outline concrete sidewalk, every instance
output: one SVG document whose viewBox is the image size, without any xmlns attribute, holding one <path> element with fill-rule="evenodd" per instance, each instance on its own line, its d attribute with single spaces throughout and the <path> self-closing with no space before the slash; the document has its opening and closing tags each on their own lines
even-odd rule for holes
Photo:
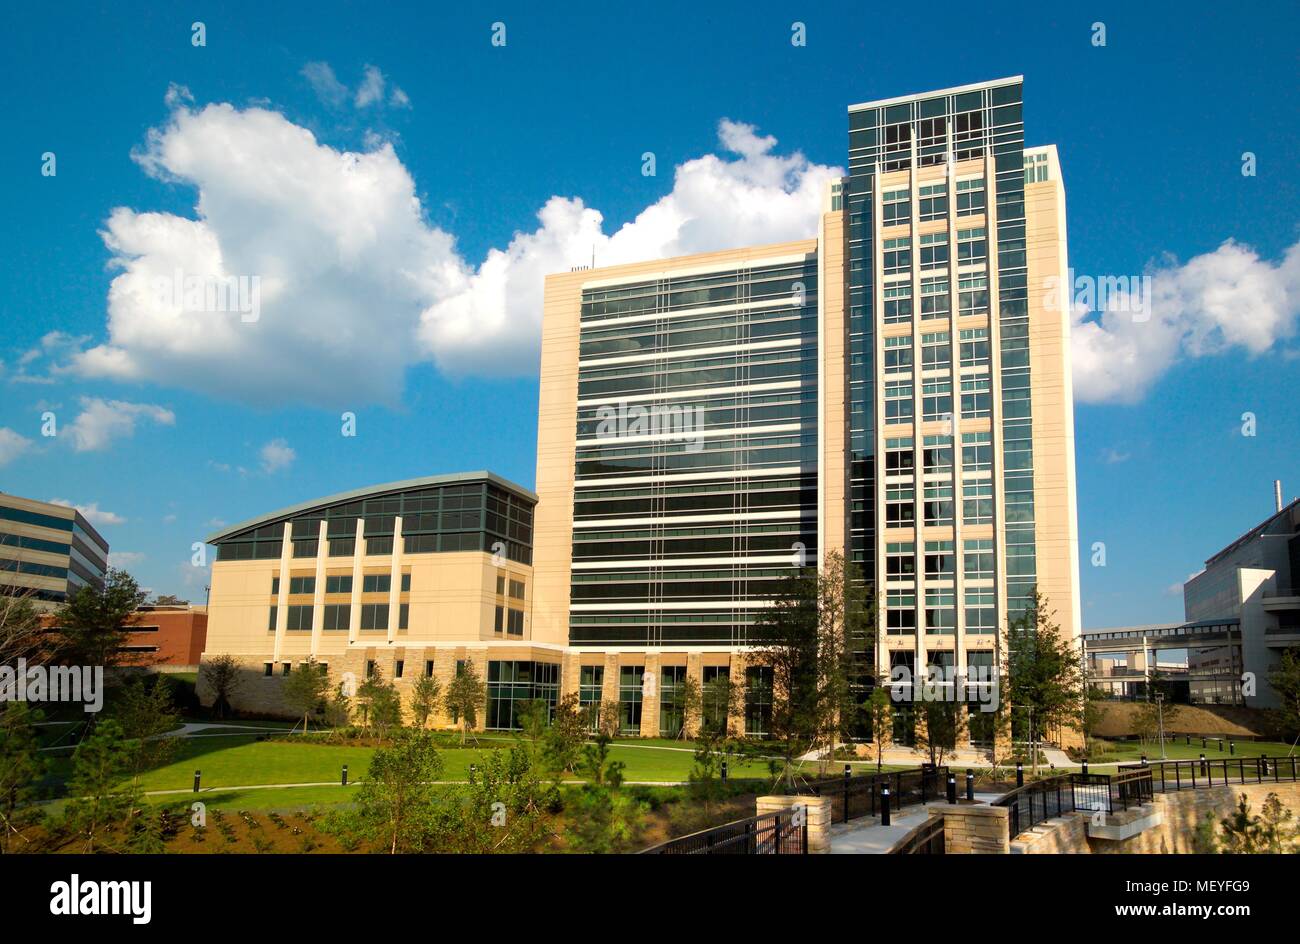
<svg viewBox="0 0 1300 944">
<path fill-rule="evenodd" d="M 880 826 L 878 817 L 864 817 L 845 823 L 833 824 L 830 831 L 830 854 L 885 854 L 911 831 L 928 819 L 927 805 L 918 804 L 892 813 L 890 826 Z M 1002 795 L 995 793 L 975 793 L 976 802 L 990 803 Z M 937 798 L 935 802 L 943 802 L 943 798 Z"/>
</svg>

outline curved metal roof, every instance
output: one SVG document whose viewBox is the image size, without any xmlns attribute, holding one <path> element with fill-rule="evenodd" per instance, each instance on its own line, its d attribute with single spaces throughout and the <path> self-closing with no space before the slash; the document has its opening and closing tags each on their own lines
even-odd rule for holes
<svg viewBox="0 0 1300 944">
<path fill-rule="evenodd" d="M 534 503 L 538 501 L 537 494 L 488 471 L 479 471 L 420 477 L 351 490 L 297 504 L 229 526 L 205 538 L 205 543 L 214 544 L 248 530 L 315 510 L 364 499 L 380 497 L 391 493 L 436 486 L 480 482 L 488 482 Z"/>
</svg>

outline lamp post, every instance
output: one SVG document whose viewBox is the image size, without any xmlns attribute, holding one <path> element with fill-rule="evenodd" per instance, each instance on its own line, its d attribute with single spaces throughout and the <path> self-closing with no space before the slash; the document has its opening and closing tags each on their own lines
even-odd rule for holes
<svg viewBox="0 0 1300 944">
<path fill-rule="evenodd" d="M 1156 697 L 1158 716 L 1158 730 L 1160 741 L 1162 761 L 1167 759 L 1163 726 L 1163 721 L 1162 706 L 1164 697 L 1163 693 L 1157 692 Z"/>
</svg>

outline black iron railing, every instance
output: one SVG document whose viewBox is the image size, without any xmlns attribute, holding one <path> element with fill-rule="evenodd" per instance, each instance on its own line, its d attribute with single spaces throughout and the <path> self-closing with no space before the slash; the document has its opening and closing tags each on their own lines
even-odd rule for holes
<svg viewBox="0 0 1300 944">
<path fill-rule="evenodd" d="M 852 777 L 828 777 L 810 782 L 807 787 L 810 793 L 830 799 L 832 804 L 832 822 L 846 822 L 864 816 L 876 816 L 880 814 L 882 787 L 888 786 L 890 809 L 895 810 L 905 806 L 942 800 L 945 796 L 948 768 L 944 766 L 927 766 L 909 770 Z"/>
<path fill-rule="evenodd" d="M 1149 771 L 1154 789 L 1163 792 L 1204 788 L 1222 785 L 1297 781 L 1300 765 L 1295 756 L 1283 758 L 1232 758 L 1196 760 L 1159 761 L 1136 764 L 1119 765 L 1120 775 L 1133 771 Z"/>
<path fill-rule="evenodd" d="M 998 798 L 991 805 L 1006 807 L 1009 813 L 1008 830 L 1011 839 L 1045 821 L 1075 811 L 1112 813 L 1140 806 L 1152 799 L 1153 779 L 1149 770 L 1140 767 L 1132 770 L 1122 770 L 1116 775 L 1069 773 L 1029 783 Z"/>
<path fill-rule="evenodd" d="M 889 854 L 945 854 L 944 818 L 941 814 L 931 817 L 910 832 L 897 844 L 889 850 Z"/>
<path fill-rule="evenodd" d="M 781 811 L 761 815 L 704 830 L 665 842 L 644 850 L 644 854 L 695 854 L 706 855 L 729 854 L 807 854 L 807 835 L 806 814 L 790 811 Z"/>
</svg>

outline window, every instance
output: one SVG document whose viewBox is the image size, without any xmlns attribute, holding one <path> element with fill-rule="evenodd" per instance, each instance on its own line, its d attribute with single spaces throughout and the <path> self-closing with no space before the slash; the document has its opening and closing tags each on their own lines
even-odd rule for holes
<svg viewBox="0 0 1300 944">
<path fill-rule="evenodd" d="M 502 575 L 497 575 L 496 580 L 496 595 L 501 596 L 505 595 L 506 576 Z"/>
<path fill-rule="evenodd" d="M 350 627 L 350 604 L 325 604 L 323 618 L 323 629 L 329 631 L 347 631 Z"/>
<path fill-rule="evenodd" d="M 399 629 L 404 630 L 408 629 L 409 621 L 409 604 L 405 603 L 399 604 Z"/>
<path fill-rule="evenodd" d="M 992 399 L 991 378 L 987 376 L 963 379 L 961 383 L 961 412 L 962 418 L 972 418 L 987 417 L 991 415 Z"/>
<path fill-rule="evenodd" d="M 967 580 L 992 580 L 994 576 L 994 564 L 995 558 L 992 540 L 982 539 L 964 541 L 964 575 Z"/>
<path fill-rule="evenodd" d="M 912 127 L 909 119 L 900 123 L 888 124 L 884 130 L 884 161 L 883 170 L 890 171 L 905 169 L 911 166 L 911 149 Z"/>
<path fill-rule="evenodd" d="M 495 606 L 494 627 L 494 632 L 499 634 L 504 631 L 505 607 L 500 605 Z"/>
<path fill-rule="evenodd" d="M 906 188 L 890 191 L 885 191 L 882 195 L 882 225 L 887 226 L 905 224 L 910 223 L 910 207 L 909 192 Z"/>
<path fill-rule="evenodd" d="M 401 574 L 400 592 L 409 592 L 411 588 L 411 575 L 409 572 Z"/>
<path fill-rule="evenodd" d="M 884 274 L 888 275 L 909 272 L 911 265 L 911 242 L 909 236 L 884 240 L 882 262 Z"/>
<path fill-rule="evenodd" d="M 271 662 L 265 662 L 264 665 L 264 677 L 272 677 L 274 668 L 274 664 Z"/>
<path fill-rule="evenodd" d="M 950 259 L 948 242 L 946 233 L 931 233 L 920 236 L 920 266 L 922 271 L 947 268 Z"/>
<path fill-rule="evenodd" d="M 954 543 L 950 541 L 926 541 L 925 546 L 925 574 L 927 579 L 951 580 L 955 578 L 955 556 Z"/>
<path fill-rule="evenodd" d="M 959 161 L 981 157 L 983 153 L 984 112 L 980 110 L 960 112 L 955 115 L 953 124 L 955 157 Z"/>
<path fill-rule="evenodd" d="M 730 696 L 730 675 L 728 666 L 703 666 L 702 671 L 701 700 L 701 724 L 703 728 L 718 733 L 725 733 L 727 728 Z"/>
<path fill-rule="evenodd" d="M 936 381 L 923 383 L 922 390 L 923 419 L 928 421 L 950 419 L 952 415 L 952 384 L 948 381 Z"/>
<path fill-rule="evenodd" d="M 517 610 L 512 608 L 507 610 L 507 618 L 506 631 L 508 635 L 522 636 L 524 632 L 524 614 L 522 610 Z"/>
<path fill-rule="evenodd" d="M 287 608 L 286 630 L 291 631 L 310 631 L 312 627 L 313 607 L 309 605 L 292 605 Z"/>
<path fill-rule="evenodd" d="M 979 315 L 987 315 L 989 311 L 989 296 L 987 278 L 980 276 L 959 280 L 958 302 L 959 306 L 959 316 L 964 317 Z"/>
<path fill-rule="evenodd" d="M 982 178 L 971 180 L 962 180 L 957 182 L 957 217 L 980 215 L 985 212 L 986 206 L 985 185 L 984 180 Z"/>
<path fill-rule="evenodd" d="M 599 713 L 603 698 L 604 666 L 585 665 L 580 667 L 579 690 L 579 704 L 586 718 L 589 731 L 596 731 L 599 727 Z"/>
<path fill-rule="evenodd" d="M 987 479 L 980 481 L 963 481 L 963 523 L 968 524 L 988 524 L 993 522 L 993 482 Z"/>
<path fill-rule="evenodd" d="M 1049 178 L 1049 172 L 1046 152 L 1036 154 L 1025 154 L 1024 159 L 1024 183 L 1029 184 L 1037 182 L 1046 182 Z"/>
<path fill-rule="evenodd" d="M 915 593 L 911 591 L 886 591 L 886 627 L 888 635 L 910 635 L 915 633 L 916 625 L 916 600 Z"/>
<path fill-rule="evenodd" d="M 992 448 L 990 432 L 962 433 L 962 466 L 964 472 L 987 471 L 992 470 Z"/>
<path fill-rule="evenodd" d="M 363 584 L 362 589 L 363 593 L 388 593 L 391 589 L 391 574 L 368 574 L 363 576 Z"/>
<path fill-rule="evenodd" d="M 918 123 L 918 166 L 934 166 L 942 163 L 946 160 L 947 144 L 947 119 L 942 116 L 921 119 Z"/>
<path fill-rule="evenodd" d="M 919 187 L 919 220 L 923 222 L 945 218 L 948 212 L 947 183 L 940 183 Z"/>
<path fill-rule="evenodd" d="M 991 587 L 965 590 L 965 614 L 966 632 L 974 634 L 989 634 L 996 632 L 996 619 L 995 592 Z"/>
<path fill-rule="evenodd" d="M 513 599 L 523 600 L 525 597 L 525 585 L 523 581 L 515 580 L 511 579 L 509 583 L 509 594 Z"/>
<path fill-rule="evenodd" d="M 367 660 L 365 663 L 365 677 L 368 679 L 374 677 L 376 669 L 376 662 L 373 660 Z"/>
<path fill-rule="evenodd" d="M 325 592 L 329 594 L 351 593 L 353 584 L 352 576 L 348 575 L 338 575 L 334 576 L 327 576 Z"/>
<path fill-rule="evenodd" d="M 886 374 L 901 373 L 909 373 L 912 368 L 912 337 L 904 336 L 884 338 L 884 369 Z"/>
<path fill-rule="evenodd" d="M 426 660 L 425 662 L 424 673 L 425 677 L 432 677 L 434 673 L 434 660 Z"/>
<path fill-rule="evenodd" d="M 923 468 L 926 475 L 937 474 L 950 474 L 953 469 L 953 450 L 951 437 L 931 435 L 924 437 L 923 462 Z"/>
<path fill-rule="evenodd" d="M 297 594 L 314 594 L 315 588 L 315 577 L 290 577 L 289 593 L 292 595 Z"/>
<path fill-rule="evenodd" d="M 344 538 L 329 538 L 329 557 L 349 557 L 354 556 L 356 548 L 356 541 L 355 537 L 348 537 Z"/>
<path fill-rule="evenodd" d="M 885 388 L 885 418 L 887 423 L 894 423 L 911 421 L 913 414 L 913 388 L 911 383 L 907 381 L 886 381 Z"/>
<path fill-rule="evenodd" d="M 928 526 L 953 524 L 953 487 L 951 483 L 927 484 L 925 490 L 924 515 L 924 523 Z"/>
<path fill-rule="evenodd" d="M 932 277 L 922 279 L 921 288 L 921 311 L 923 319 L 940 318 L 947 317 L 950 311 L 949 282 L 948 278 L 936 278 Z"/>
<path fill-rule="evenodd" d="M 909 476 L 914 472 L 915 462 L 913 447 L 913 441 L 911 437 L 886 439 L 886 476 L 903 475 Z"/>
<path fill-rule="evenodd" d="M 363 604 L 361 608 L 361 617 L 360 626 L 361 630 L 384 630 L 388 628 L 389 608 L 387 604 Z"/>
<path fill-rule="evenodd" d="M 915 547 L 914 542 L 898 542 L 887 544 L 886 569 L 886 580 L 914 580 L 916 572 Z"/>
<path fill-rule="evenodd" d="M 271 596 L 277 596 L 280 588 L 280 578 L 275 576 L 272 580 L 271 589 Z"/>
<path fill-rule="evenodd" d="M 293 543 L 293 558 L 311 558 L 317 556 L 318 548 L 318 540 L 295 540 Z"/>
<path fill-rule="evenodd" d="M 913 525 L 915 520 L 915 489 L 910 486 L 889 486 L 886 491 L 886 527 L 909 527 Z"/>
<path fill-rule="evenodd" d="M 896 285 L 886 286 L 883 290 L 883 302 L 884 306 L 883 317 L 886 324 L 906 323 L 911 321 L 913 312 L 912 305 L 912 293 L 911 284 L 901 283 Z"/>
<path fill-rule="evenodd" d="M 990 347 L 987 328 L 962 329 L 959 336 L 960 344 L 960 367 L 981 367 L 986 368 L 990 366 Z"/>
<path fill-rule="evenodd" d="M 559 682 L 559 664 L 527 661 L 491 660 L 488 664 L 486 687 L 486 714 L 485 727 L 494 730 L 508 730 L 521 728 L 520 710 L 530 702 L 539 701 L 546 705 L 546 722 L 551 720 L 558 700 Z"/>
<path fill-rule="evenodd" d="M 370 556 L 391 555 L 393 551 L 393 536 L 388 536 L 370 537 L 366 538 L 366 554 Z"/>
<path fill-rule="evenodd" d="M 955 631 L 956 617 L 955 592 L 950 588 L 926 588 L 926 607 L 925 616 L 928 635 L 953 635 Z"/>
<path fill-rule="evenodd" d="M 660 723 L 659 736 L 674 739 L 683 733 L 685 722 L 685 706 L 681 697 L 686 680 L 686 665 L 665 665 L 660 668 Z"/>
<path fill-rule="evenodd" d="M 963 230 L 958 230 L 957 236 L 958 242 L 958 261 L 961 266 L 978 264 L 986 262 L 987 256 L 987 248 L 986 231 L 983 227 Z"/>
<path fill-rule="evenodd" d="M 395 660 L 394 671 L 394 678 L 402 678 L 404 673 L 404 660 L 400 659 Z"/>
<path fill-rule="evenodd" d="M 277 628 L 277 624 L 278 606 L 272 605 L 269 609 L 268 631 L 274 632 Z"/>
<path fill-rule="evenodd" d="M 644 666 L 624 666 L 620 668 L 619 683 L 619 733 L 625 735 L 639 735 L 641 727 Z"/>
<path fill-rule="evenodd" d="M 745 710 L 745 733 L 749 736 L 765 736 L 770 733 L 773 698 L 773 672 L 770 667 L 762 666 L 746 667 Z"/>
<path fill-rule="evenodd" d="M 926 333 L 922 335 L 923 355 L 922 365 L 925 372 L 937 370 L 948 371 L 951 366 L 951 357 L 950 334 L 945 332 Z"/>
</svg>

